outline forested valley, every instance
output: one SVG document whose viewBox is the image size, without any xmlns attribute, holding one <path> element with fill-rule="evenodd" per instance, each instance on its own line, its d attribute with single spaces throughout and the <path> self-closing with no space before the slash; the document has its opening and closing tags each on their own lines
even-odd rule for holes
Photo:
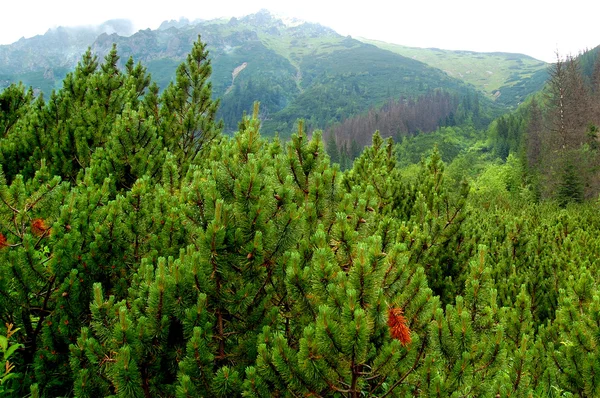
<svg viewBox="0 0 600 398">
<path fill-rule="evenodd" d="M 271 137 L 261 135 L 261 104 L 240 118 L 236 133 L 227 134 L 217 114 L 220 103 L 213 95 L 211 58 L 199 36 L 172 82 L 161 91 L 144 66 L 130 58 L 120 67 L 117 45 L 101 60 L 89 49 L 52 95 L 37 95 L 22 84 L 12 84 L 0 93 L 0 348 L 4 357 L 0 396 L 71 397 L 600 397 L 600 202 L 600 63 L 597 49 L 574 57 L 557 57 L 545 87 L 513 111 L 497 117 L 497 109 L 471 94 L 433 89 L 415 98 L 403 97 L 313 132 L 300 119 L 294 128 Z"/>
</svg>

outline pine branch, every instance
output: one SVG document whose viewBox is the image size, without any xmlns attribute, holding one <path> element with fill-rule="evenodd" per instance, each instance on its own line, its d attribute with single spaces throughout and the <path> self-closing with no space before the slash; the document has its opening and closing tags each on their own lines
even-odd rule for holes
<svg viewBox="0 0 600 398">
<path fill-rule="evenodd" d="M 20 214 L 20 211 L 14 207 L 12 206 L 5 200 L 4 196 L 0 193 L 0 199 L 12 212 L 16 214 Z"/>
<path fill-rule="evenodd" d="M 413 365 L 400 379 L 393 384 L 390 388 L 381 398 L 384 398 L 391 394 L 395 388 L 396 388 L 414 371 L 419 363 L 421 357 L 425 351 L 426 341 L 426 339 L 423 339 L 421 347 L 418 355 L 417 356 Z"/>
</svg>

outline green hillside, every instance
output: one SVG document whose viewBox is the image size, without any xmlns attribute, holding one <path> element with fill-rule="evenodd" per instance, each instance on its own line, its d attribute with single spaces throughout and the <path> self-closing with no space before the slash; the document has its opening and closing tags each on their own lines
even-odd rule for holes
<svg viewBox="0 0 600 398">
<path fill-rule="evenodd" d="M 547 71 L 548 64 L 544 62 L 522 54 L 502 53 L 483 53 L 468 51 L 453 51 L 434 48 L 416 48 L 361 38 L 359 40 L 410 58 L 417 60 L 444 71 L 450 76 L 460 79 L 474 86 L 488 97 L 505 106 L 513 108 L 524 100 L 528 95 L 541 89 L 548 76 Z"/>
<path fill-rule="evenodd" d="M 309 131 L 316 128 L 324 129 L 349 117 L 366 112 L 373 107 L 380 107 L 390 99 L 415 98 L 436 90 L 444 90 L 460 97 L 467 95 L 474 97 L 474 90 L 460 80 L 421 62 L 336 33 L 333 29 L 310 23 L 287 24 L 265 10 L 239 19 L 166 23 L 156 30 L 147 29 L 130 36 L 103 33 L 87 45 L 84 39 L 69 35 L 64 37 L 65 42 L 71 43 L 70 52 L 78 48 L 82 54 L 89 44 L 100 59 L 108 53 L 116 42 L 121 67 L 131 57 L 137 62 L 143 62 L 162 91 L 174 79 L 176 66 L 183 61 L 199 34 L 207 44 L 213 64 L 212 83 L 215 97 L 222 98 L 218 117 L 224 118 L 226 132 L 234 131 L 242 114 L 251 111 L 254 101 L 260 101 L 264 133 L 270 135 L 274 133 L 291 131 L 298 118 L 304 118 Z M 53 31 L 34 39 L 19 41 L 18 48 L 29 55 L 20 58 L 24 64 L 19 64 L 16 45 L 0 47 L 0 53 L 14 54 L 0 59 L 0 88 L 18 80 L 49 96 L 51 90 L 58 88 L 66 72 L 74 68 L 79 58 L 61 58 L 60 37 Z"/>
<path fill-rule="evenodd" d="M 240 115 L 251 110 L 254 101 L 261 101 L 261 117 L 265 134 L 290 131 L 299 117 L 305 119 L 309 129 L 324 128 L 370 108 L 383 105 L 388 98 L 416 97 L 435 89 L 449 90 L 460 95 L 472 90 L 461 81 L 423 63 L 338 34 L 332 30 L 317 24 L 305 23 L 290 27 L 266 10 L 240 19 L 206 21 L 181 27 L 153 31 L 147 30 L 128 37 L 102 35 L 94 44 L 94 50 L 101 54 L 106 53 L 115 42 L 123 58 L 132 57 L 145 63 L 159 85 L 164 88 L 174 74 L 174 66 L 181 60 L 199 34 L 207 43 L 215 71 L 212 80 L 215 96 L 222 99 L 219 115 L 224 119 L 226 131 L 236 130 Z"/>
</svg>

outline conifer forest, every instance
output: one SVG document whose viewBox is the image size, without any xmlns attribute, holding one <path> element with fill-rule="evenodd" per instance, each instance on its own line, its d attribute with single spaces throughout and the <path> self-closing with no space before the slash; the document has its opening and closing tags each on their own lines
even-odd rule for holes
<svg viewBox="0 0 600 398">
<path fill-rule="evenodd" d="M 220 103 L 211 86 L 212 59 L 200 36 L 168 86 L 159 89 L 142 63 L 120 59 L 116 45 L 103 59 L 89 50 L 51 95 L 37 94 L 22 84 L 12 84 L 0 93 L 0 348 L 3 356 L 0 397 L 600 397 L 600 65 L 598 51 L 558 58 L 543 89 L 508 113 L 498 114 L 497 109 L 466 92 L 433 90 L 413 101 L 394 101 L 322 130 L 311 131 L 301 119 L 294 128 L 273 136 L 261 135 L 261 104 L 240 116 L 236 132 L 227 132 L 217 114 Z M 423 112 L 434 119 L 418 119 Z M 368 138 L 358 133 L 369 128 Z"/>
</svg>

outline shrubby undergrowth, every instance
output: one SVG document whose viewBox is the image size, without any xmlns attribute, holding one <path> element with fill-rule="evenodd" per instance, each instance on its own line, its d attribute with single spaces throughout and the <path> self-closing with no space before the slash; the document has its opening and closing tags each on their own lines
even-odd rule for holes
<svg viewBox="0 0 600 398">
<path fill-rule="evenodd" d="M 514 176 L 520 174 L 518 160 L 510 157 L 505 165 L 489 165 L 474 183 L 461 182 L 459 170 L 449 174 L 437 150 L 408 173 L 400 168 L 394 143 L 377 135 L 347 172 L 330 162 L 319 132 L 308 135 L 301 124 L 288 142 L 261 137 L 257 105 L 252 117 L 244 116 L 234 137 L 223 136 L 214 115 L 219 102 L 211 100 L 210 63 L 203 44 L 198 40 L 172 85 L 160 95 L 142 66 L 129 61 L 124 71 L 116 68 L 116 48 L 101 64 L 89 51 L 58 92 L 46 101 L 15 85 L 0 94 L 0 142 L 0 319 L 19 328 L 11 337 L 11 375 L 2 391 L 18 396 L 113 396 L 117 397 L 280 396 L 541 396 L 560 395 L 597 396 L 600 392 L 597 337 L 600 299 L 597 293 L 600 217 L 596 203 L 572 204 L 562 208 L 551 202 L 540 203 Z"/>
</svg>

